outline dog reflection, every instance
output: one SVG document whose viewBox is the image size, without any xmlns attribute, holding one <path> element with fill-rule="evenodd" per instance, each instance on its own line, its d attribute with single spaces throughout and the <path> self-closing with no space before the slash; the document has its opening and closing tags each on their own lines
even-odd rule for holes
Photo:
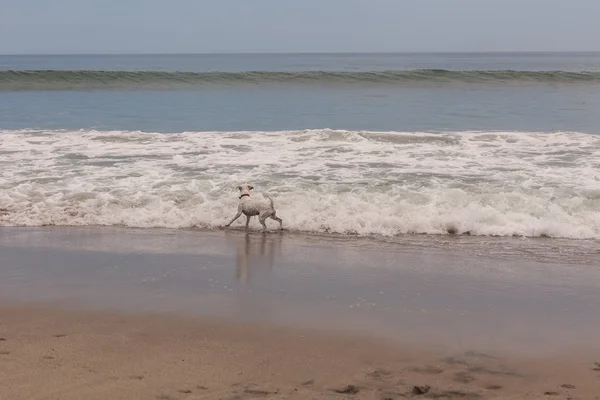
<svg viewBox="0 0 600 400">
<path fill-rule="evenodd" d="M 240 241 L 237 247 L 237 255 L 236 259 L 237 263 L 236 274 L 237 280 L 245 284 L 249 281 L 254 272 L 262 270 L 272 271 L 276 252 L 280 251 L 281 241 L 281 236 L 277 234 L 255 234 L 247 233 Z"/>
</svg>

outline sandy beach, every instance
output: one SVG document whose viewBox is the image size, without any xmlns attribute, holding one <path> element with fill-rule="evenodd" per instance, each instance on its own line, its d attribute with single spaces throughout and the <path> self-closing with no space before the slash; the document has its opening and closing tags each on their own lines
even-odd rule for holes
<svg viewBox="0 0 600 400">
<path fill-rule="evenodd" d="M 404 347 L 363 337 L 220 321 L 162 316 L 136 316 L 110 313 L 65 311 L 41 308 L 3 307 L 0 311 L 0 374 L 2 378 L 0 399 L 249 399 L 253 398 L 294 399 L 322 398 L 327 399 L 397 399 L 401 398 L 468 399 L 546 399 L 596 399 L 600 385 L 600 368 L 591 357 L 534 358 L 502 358 L 477 352 L 449 353 L 414 347 Z"/>
<path fill-rule="evenodd" d="M 600 397 L 599 283 L 592 244 L 523 239 L 411 237 L 392 241 L 351 238 L 319 238 L 290 234 L 148 230 L 108 228 L 1 228 L 0 237 L 0 399 L 312 399 L 390 399 L 411 398 L 462 399 L 596 399 Z M 561 243 L 560 252 L 551 250 Z"/>
</svg>

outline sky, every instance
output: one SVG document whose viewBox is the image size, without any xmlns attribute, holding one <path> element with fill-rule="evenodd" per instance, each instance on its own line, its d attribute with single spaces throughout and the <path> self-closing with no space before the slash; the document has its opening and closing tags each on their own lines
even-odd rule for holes
<svg viewBox="0 0 600 400">
<path fill-rule="evenodd" d="M 321 52 L 440 52 L 521 51 L 599 51 L 600 44 L 600 0 L 300 0 L 0 0 L 0 54 L 154 53 Z"/>
</svg>

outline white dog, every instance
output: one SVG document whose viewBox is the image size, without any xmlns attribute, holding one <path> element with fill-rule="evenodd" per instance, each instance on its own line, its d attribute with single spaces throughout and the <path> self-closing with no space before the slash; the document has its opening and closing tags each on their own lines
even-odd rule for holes
<svg viewBox="0 0 600 400">
<path fill-rule="evenodd" d="M 246 229 L 248 229 L 251 216 L 258 216 L 260 222 L 264 230 L 268 229 L 265 222 L 268 217 L 280 223 L 280 229 L 282 229 L 282 220 L 276 216 L 276 212 L 272 198 L 264 193 L 263 196 L 267 199 L 251 199 L 250 195 L 250 191 L 254 189 L 254 187 L 249 185 L 244 185 L 236 187 L 240 192 L 238 210 L 234 218 L 225 226 L 228 227 L 243 214 L 246 216 Z"/>
</svg>

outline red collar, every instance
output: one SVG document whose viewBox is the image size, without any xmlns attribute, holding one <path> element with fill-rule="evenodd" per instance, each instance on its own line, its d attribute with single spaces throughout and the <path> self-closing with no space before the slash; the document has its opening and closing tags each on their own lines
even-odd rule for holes
<svg viewBox="0 0 600 400">
<path fill-rule="evenodd" d="M 241 199 L 246 196 L 250 197 L 250 194 L 246 193 L 245 193 L 241 195 L 240 195 L 239 199 Z"/>
</svg>

